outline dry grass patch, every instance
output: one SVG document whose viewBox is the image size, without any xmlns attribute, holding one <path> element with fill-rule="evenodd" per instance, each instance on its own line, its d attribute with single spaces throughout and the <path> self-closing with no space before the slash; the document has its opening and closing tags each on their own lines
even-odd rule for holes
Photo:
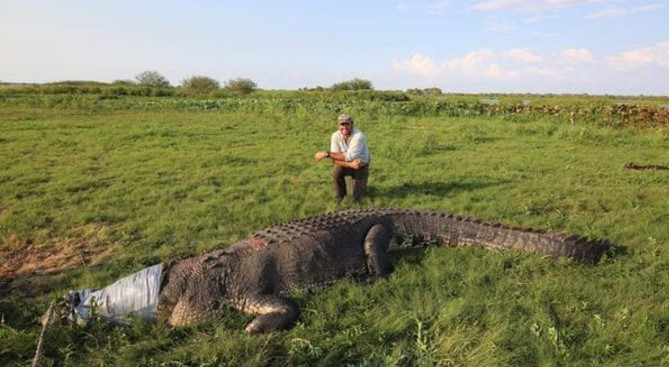
<svg viewBox="0 0 669 367">
<path fill-rule="evenodd" d="M 0 290 L 16 292 L 28 296 L 36 296 L 50 289 L 63 279 L 68 271 L 77 268 L 94 265 L 110 255 L 115 250 L 105 240 L 108 236 L 109 230 L 108 226 L 94 225 L 88 225 L 79 230 L 72 236 L 54 239 L 43 245 L 33 240 L 23 239 L 11 234 L 3 237 L 3 245 L 0 249 Z"/>
</svg>

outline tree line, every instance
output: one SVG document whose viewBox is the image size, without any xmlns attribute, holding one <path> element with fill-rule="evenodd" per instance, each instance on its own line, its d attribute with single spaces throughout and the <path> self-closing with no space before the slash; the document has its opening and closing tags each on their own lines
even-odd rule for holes
<svg viewBox="0 0 669 367">
<path fill-rule="evenodd" d="M 209 96 L 213 94 L 238 95 L 247 95 L 258 89 L 257 83 L 249 78 L 233 78 L 226 81 L 222 86 L 216 79 L 203 75 L 195 75 L 184 79 L 178 84 L 179 89 L 174 89 L 167 78 L 156 70 L 146 70 L 139 73 L 131 80 L 115 80 L 111 83 L 88 81 L 67 80 L 42 84 L 24 83 L 8 83 L 0 81 L 0 87 L 5 87 L 0 94 L 12 93 L 6 87 L 10 88 L 22 85 L 21 92 L 28 93 L 33 88 L 39 88 L 41 92 L 61 94 L 66 93 L 99 93 L 103 91 L 113 95 L 161 96 L 184 95 L 194 95 Z M 318 86 L 311 88 L 299 88 L 297 92 L 330 91 L 340 92 L 345 91 L 376 92 L 372 82 L 368 80 L 359 78 L 354 78 L 350 80 L 335 83 L 329 87 Z M 407 95 L 422 96 L 440 96 L 443 92 L 438 88 L 429 88 L 423 89 L 416 88 L 405 91 Z"/>
<path fill-rule="evenodd" d="M 206 94 L 221 88 L 218 81 L 210 77 L 199 75 L 195 75 L 181 81 L 181 86 L 186 89 L 197 94 Z M 136 81 L 142 85 L 154 88 L 165 88 L 171 86 L 167 78 L 158 72 L 153 70 L 148 70 L 140 73 L 135 76 Z M 225 82 L 224 87 L 226 89 L 244 94 L 250 93 L 256 89 L 257 85 L 253 80 L 246 78 L 234 78 Z"/>
<path fill-rule="evenodd" d="M 216 80 L 210 77 L 201 75 L 195 75 L 181 81 L 180 86 L 197 94 L 206 94 L 212 92 L 221 88 L 220 83 Z M 353 90 L 375 90 L 371 81 L 359 78 L 355 78 L 350 80 L 336 83 L 329 88 L 318 87 L 314 88 L 304 88 L 300 90 L 323 90 L 328 89 L 336 91 Z M 136 75 L 135 79 L 139 84 L 155 88 L 165 88 L 171 86 L 167 78 L 158 72 L 153 70 L 147 70 Z M 234 78 L 225 82 L 223 88 L 227 90 L 244 94 L 250 93 L 257 89 L 257 83 L 250 79 L 246 78 Z M 114 83 L 121 83 L 124 81 L 118 81 Z"/>
</svg>

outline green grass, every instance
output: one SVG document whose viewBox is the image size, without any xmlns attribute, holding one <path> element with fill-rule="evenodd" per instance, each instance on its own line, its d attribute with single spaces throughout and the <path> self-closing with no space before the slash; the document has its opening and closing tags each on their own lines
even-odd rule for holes
<svg viewBox="0 0 669 367">
<path fill-rule="evenodd" d="M 185 328 L 140 324 L 118 327 L 95 323 L 85 328 L 54 327 L 47 336 L 45 353 L 48 363 L 60 366 L 210 366 L 313 365 L 394 366 L 641 366 L 669 364 L 669 266 L 667 171 L 634 172 L 623 169 L 624 162 L 669 165 L 669 140 L 665 131 L 618 129 L 548 118 L 480 117 L 438 117 L 358 112 L 357 125 L 367 134 L 373 157 L 369 195 L 363 206 L 393 206 L 435 209 L 502 223 L 608 239 L 619 246 L 617 252 L 593 267 L 516 252 L 489 252 L 478 249 L 428 249 L 394 257 L 396 271 L 389 280 L 366 285 L 345 281 L 319 293 L 296 295 L 302 311 L 298 325 L 289 331 L 249 338 L 242 330 L 251 317 L 232 311 L 214 322 Z M 263 108 L 259 111 L 201 111 L 69 108 L 44 109 L 3 105 L 0 113 L 0 257 L 29 248 L 60 248 L 77 245 L 108 250 L 102 258 L 85 266 L 67 267 L 64 276 L 42 279 L 28 298 L 21 289 L 3 290 L 0 299 L 0 365 L 25 366 L 32 358 L 40 328 L 36 321 L 51 300 L 69 289 L 104 286 L 118 278 L 159 261 L 185 257 L 230 244 L 263 227 L 334 210 L 329 164 L 313 161 L 313 152 L 327 148 L 336 112 Z"/>
</svg>

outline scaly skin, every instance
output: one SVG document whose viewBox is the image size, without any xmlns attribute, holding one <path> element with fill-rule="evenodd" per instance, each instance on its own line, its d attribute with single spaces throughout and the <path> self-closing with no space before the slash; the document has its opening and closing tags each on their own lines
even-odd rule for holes
<svg viewBox="0 0 669 367">
<path fill-rule="evenodd" d="M 257 316 L 245 329 L 252 334 L 290 328 L 297 319 L 298 310 L 288 297 L 291 292 L 298 290 L 316 290 L 343 278 L 370 279 L 388 276 L 391 272 L 389 252 L 408 247 L 435 245 L 452 247 L 481 246 L 493 249 L 514 249 L 534 252 L 554 257 L 567 256 L 584 263 L 596 262 L 610 246 L 604 241 L 591 241 L 583 238 L 516 228 L 459 217 L 442 212 L 402 209 L 351 209 L 332 213 L 261 230 L 227 249 L 215 251 L 169 264 L 164 271 L 159 300 L 159 313 L 172 325 L 185 325 L 213 317 L 228 306 Z"/>
</svg>

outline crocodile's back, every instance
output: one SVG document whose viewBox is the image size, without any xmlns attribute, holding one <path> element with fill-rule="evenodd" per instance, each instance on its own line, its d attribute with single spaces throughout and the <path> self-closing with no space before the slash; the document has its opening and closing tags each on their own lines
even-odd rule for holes
<svg viewBox="0 0 669 367">
<path fill-rule="evenodd" d="M 367 265 L 363 247 L 365 237 L 372 226 L 381 223 L 392 226 L 387 216 L 372 212 L 337 212 L 271 227 L 255 232 L 248 238 L 234 245 L 230 251 L 238 254 L 241 284 L 249 284 L 273 292 L 288 292 L 296 290 L 311 290 L 323 287 L 343 278 L 363 276 L 367 271 Z"/>
<path fill-rule="evenodd" d="M 344 210 L 268 228 L 254 233 L 250 239 L 256 239 L 266 244 L 283 243 L 283 249 L 287 251 L 319 251 L 313 247 L 324 246 L 337 258 L 344 255 L 360 254 L 363 239 L 371 226 L 377 223 L 383 223 L 391 232 L 393 238 L 391 247 L 396 249 L 408 246 L 422 246 L 433 244 L 455 247 L 468 246 L 480 246 L 498 249 L 514 249 L 539 253 L 552 256 L 568 256 L 580 261 L 587 262 L 596 262 L 610 246 L 606 240 L 591 240 L 583 237 L 523 228 L 516 228 L 497 223 L 493 223 L 458 216 L 445 212 L 397 208 L 367 208 Z"/>
</svg>

